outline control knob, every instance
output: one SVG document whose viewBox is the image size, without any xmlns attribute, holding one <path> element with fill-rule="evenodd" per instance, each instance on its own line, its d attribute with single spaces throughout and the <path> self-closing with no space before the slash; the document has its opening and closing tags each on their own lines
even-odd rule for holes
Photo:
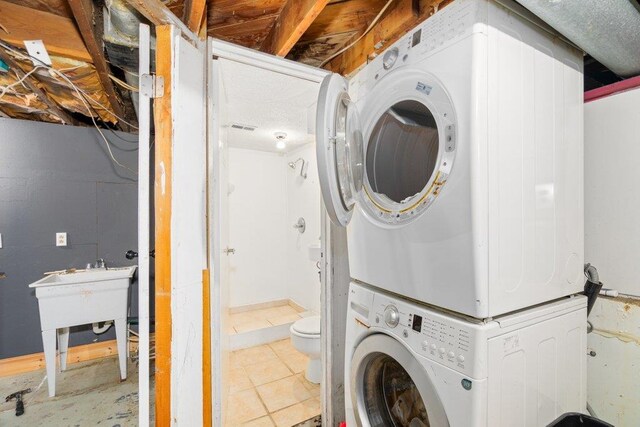
<svg viewBox="0 0 640 427">
<path fill-rule="evenodd" d="M 385 309 L 384 314 L 384 318 L 385 322 L 389 327 L 394 328 L 399 324 L 400 318 L 399 313 L 397 308 L 393 306 L 387 306 Z"/>
</svg>

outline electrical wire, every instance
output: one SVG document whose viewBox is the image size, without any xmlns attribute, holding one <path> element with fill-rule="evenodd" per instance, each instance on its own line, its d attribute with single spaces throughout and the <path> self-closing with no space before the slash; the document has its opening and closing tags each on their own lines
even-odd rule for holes
<svg viewBox="0 0 640 427">
<path fill-rule="evenodd" d="M 0 41 L 0 46 L 26 59 L 32 58 L 43 64 L 43 66 L 35 66 L 34 69 L 27 73 L 29 75 L 36 71 L 39 68 L 47 68 L 50 74 L 53 77 L 57 75 L 68 83 L 76 93 L 88 112 L 91 120 L 94 126 L 103 140 L 107 149 L 109 156 L 116 165 L 137 175 L 138 172 L 124 165 L 117 160 L 114 155 L 111 148 L 111 144 L 106 137 L 98 125 L 92 112 L 92 107 L 90 107 L 85 96 L 90 99 L 86 93 L 74 83 L 63 73 L 44 63 L 38 59 L 25 55 L 18 51 L 17 51 L 1 42 Z M 107 112 L 109 110 L 103 106 Z M 123 122 L 128 123 L 120 118 Z"/>
<path fill-rule="evenodd" d="M 39 66 L 35 66 L 34 68 L 27 73 L 21 78 L 20 78 L 15 82 L 9 85 L 1 87 L 0 98 L 1 99 L 4 97 L 7 92 L 8 91 L 14 87 L 20 85 L 30 76 L 40 68 L 43 68 Z M 13 91 L 11 91 L 15 93 L 17 92 Z"/>
<path fill-rule="evenodd" d="M 19 57 L 26 60 L 38 61 L 42 65 L 37 67 L 45 68 L 55 73 L 62 74 L 71 85 L 75 86 L 64 74 L 39 59 L 32 56 L 28 54 L 25 54 L 2 42 L 0 42 L 0 46 L 13 53 Z M 83 89 L 76 86 L 77 90 L 85 96 L 88 101 L 97 105 L 102 109 L 117 118 L 124 123 L 135 129 L 139 129 L 137 127 L 118 115 L 102 104 L 98 101 L 90 97 Z M 92 110 L 97 113 L 95 109 Z"/>
<path fill-rule="evenodd" d="M 109 78 L 117 84 L 126 89 L 133 92 L 139 92 L 139 88 L 133 86 L 113 75 L 109 74 Z"/>
<path fill-rule="evenodd" d="M 353 46 L 369 33 L 382 16 L 384 13 L 394 0 L 389 0 L 380 11 L 365 31 L 365 32 L 360 35 L 357 39 L 345 47 L 337 52 L 333 54 L 323 61 L 319 66 L 321 68 L 333 59 L 347 50 Z"/>
</svg>

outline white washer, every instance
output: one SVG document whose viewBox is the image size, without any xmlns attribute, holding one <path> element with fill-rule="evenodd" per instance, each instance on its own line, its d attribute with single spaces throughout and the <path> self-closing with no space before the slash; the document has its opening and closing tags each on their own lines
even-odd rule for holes
<svg viewBox="0 0 640 427">
<path fill-rule="evenodd" d="M 526 14 L 517 4 L 505 1 L 456 0 L 400 39 L 348 81 L 336 74 L 329 75 L 321 86 L 316 124 L 320 181 L 327 210 L 334 223 L 347 227 L 350 268 L 352 279 L 477 318 L 494 316 L 581 291 L 583 256 L 583 91 L 582 54 L 532 17 L 522 18 L 518 13 Z"/>
<path fill-rule="evenodd" d="M 557 301 L 485 322 L 453 315 L 352 282 L 350 287 L 346 337 L 345 390 L 347 426 L 382 427 L 422 427 L 484 427 L 545 426 L 563 413 L 571 411 L 584 412 L 586 408 L 586 296 L 565 297 Z"/>
</svg>

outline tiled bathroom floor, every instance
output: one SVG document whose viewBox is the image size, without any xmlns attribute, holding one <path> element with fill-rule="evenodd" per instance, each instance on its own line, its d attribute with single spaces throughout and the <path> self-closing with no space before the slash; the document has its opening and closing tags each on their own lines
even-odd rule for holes
<svg viewBox="0 0 640 427">
<path fill-rule="evenodd" d="M 230 331 L 231 334 L 247 332 L 260 329 L 272 327 L 294 322 L 301 318 L 302 311 L 290 305 L 283 305 L 279 306 L 240 312 L 229 315 Z"/>
<path fill-rule="evenodd" d="M 289 338 L 268 344 L 236 351 L 230 355 L 229 394 L 225 425 L 229 427 L 244 426 L 267 426 L 290 427 L 321 414 L 320 393 L 320 386 L 307 381 L 304 374 L 307 362 L 307 356 L 297 351 L 291 344 Z"/>
</svg>

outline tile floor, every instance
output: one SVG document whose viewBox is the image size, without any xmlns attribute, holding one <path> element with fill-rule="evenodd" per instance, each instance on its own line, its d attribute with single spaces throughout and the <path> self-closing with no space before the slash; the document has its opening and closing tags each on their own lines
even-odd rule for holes
<svg viewBox="0 0 640 427">
<path fill-rule="evenodd" d="M 308 357 L 298 351 L 291 345 L 290 338 L 268 344 L 236 351 L 231 354 L 229 381 L 230 386 L 225 425 L 229 427 L 244 426 L 267 426 L 290 427 L 315 417 L 321 413 L 320 394 L 320 386 L 307 381 L 304 375 Z"/>
<path fill-rule="evenodd" d="M 302 312 L 290 305 L 279 306 L 261 309 L 240 312 L 229 315 L 230 334 L 242 333 L 260 329 L 272 327 L 294 322 L 298 320 L 302 317 Z"/>
</svg>

